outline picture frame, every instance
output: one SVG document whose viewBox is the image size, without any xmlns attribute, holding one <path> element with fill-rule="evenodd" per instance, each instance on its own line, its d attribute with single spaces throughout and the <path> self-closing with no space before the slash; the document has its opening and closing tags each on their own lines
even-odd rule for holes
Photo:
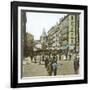
<svg viewBox="0 0 90 90">
<path fill-rule="evenodd" d="M 88 82 L 88 77 L 87 74 L 87 66 L 88 61 L 87 61 L 87 33 L 88 28 L 87 17 L 88 17 L 87 11 L 88 12 L 87 6 L 84 6 L 84 5 L 67 5 L 67 4 L 38 3 L 38 2 L 19 2 L 19 1 L 13 1 L 13 2 L 11 2 L 11 86 L 12 88 L 19 88 L 19 87 L 37 87 L 37 86 L 53 86 L 53 85 L 83 84 Z M 50 39 L 49 41 L 47 41 L 44 43 L 44 38 L 40 37 L 40 40 L 43 40 L 39 42 L 39 41 L 34 40 L 34 44 L 29 43 L 29 47 L 31 45 L 32 47 L 29 48 L 24 46 L 27 44 L 27 39 L 29 39 L 29 37 L 30 35 L 27 33 L 30 27 L 30 31 L 32 26 L 32 33 L 34 31 L 34 29 L 39 29 L 39 30 L 35 30 L 36 33 L 33 34 L 38 35 L 40 31 L 40 29 L 39 28 L 44 25 L 47 25 L 45 27 L 50 30 L 47 31 L 48 35 L 47 35 L 47 38 L 49 38 L 49 34 L 51 35 L 51 31 L 58 30 L 58 25 L 60 30 L 62 30 L 58 33 L 61 34 L 58 37 L 60 36 L 60 38 L 58 42 L 60 46 L 53 46 L 54 44 L 53 45 L 49 43 L 50 40 L 53 41 L 54 39 Z M 58 58 L 61 58 L 60 60 L 60 74 L 57 75 L 53 72 L 55 74 L 51 75 L 50 72 L 49 75 L 44 75 L 43 72 L 45 72 L 44 69 L 46 70 L 44 66 L 45 65 L 45 60 L 41 58 L 42 61 L 42 66 L 39 67 L 43 68 L 41 72 L 40 69 L 38 68 L 39 66 L 38 63 L 40 62 L 38 61 L 39 59 L 37 59 L 37 64 L 35 64 L 35 62 L 30 61 L 29 65 L 28 62 L 25 57 L 30 56 L 31 59 L 31 54 L 33 56 L 34 59 L 34 61 L 36 60 L 36 57 L 38 54 L 39 56 L 42 55 L 42 56 L 51 58 L 53 55 L 58 57 L 58 53 L 60 54 L 61 57 Z M 68 41 L 68 44 L 66 44 L 66 47 L 64 43 L 65 38 L 63 38 L 65 36 L 61 33 L 64 31 L 66 32 L 66 29 L 64 29 L 66 24 L 68 26 L 68 29 L 67 30 L 72 30 L 70 28 L 72 28 L 74 30 L 73 33 L 70 33 L 70 31 L 67 31 L 68 34 L 67 35 L 69 39 L 66 39 Z M 76 65 L 74 64 L 74 57 L 79 57 L 78 65 L 79 64 L 79 72 L 77 71 L 75 72 L 75 75 L 73 69 L 70 71 L 71 67 L 69 67 L 71 65 L 75 69 L 74 66 Z M 75 42 L 74 46 L 72 46 L 73 49 L 71 51 L 70 48 L 71 48 L 70 44 L 72 40 L 72 39 L 69 38 L 70 36 L 72 34 L 72 36 L 75 36 L 74 39 L 73 39 Z M 41 48 L 38 49 L 36 50 L 35 47 L 33 45 L 37 45 L 35 43 L 39 43 L 41 45 Z M 72 19 L 70 19 L 72 15 L 75 21 L 75 22 L 72 23 L 70 20 Z M 60 18 L 57 20 L 57 22 L 54 21 L 54 19 L 57 19 L 59 17 L 60 14 L 60 17 L 64 17 L 60 19 Z M 68 23 L 70 23 L 74 25 L 73 27 L 69 26 Z M 29 49 L 31 50 L 32 47 L 34 48 L 33 51 L 29 51 Z M 59 61 L 57 61 L 58 65 L 57 68 L 59 68 L 59 63 L 58 63 Z M 50 26 L 53 22 L 56 22 L 52 25 L 52 27 Z M 47 47 L 46 48 L 42 46 L 45 46 L 44 44 L 46 44 Z M 33 35 L 31 35 L 30 40 L 32 39 Z M 36 66 L 36 71 L 33 71 Z M 44 22 L 42 20 L 47 20 Z M 43 32 L 45 36 L 45 32 Z M 63 49 L 63 48 L 67 48 L 67 49 Z M 38 75 L 42 75 L 38 77 Z M 38 21 L 41 20 L 42 22 Z M 24 38 L 28 37 L 27 39 Z M 28 24 L 26 24 L 26 21 Z M 34 36 L 34 39 L 35 39 L 35 36 Z M 49 44 L 46 44 L 48 42 Z M 56 42 L 55 42 L 55 45 L 56 45 Z M 34 51 L 34 49 L 37 51 Z M 58 72 L 59 72 L 59 69 L 58 69 Z M 30 78 L 27 78 L 27 77 L 30 77 Z M 32 22 L 29 21 L 31 20 Z M 67 21 L 65 21 L 67 19 Z M 31 23 L 33 23 L 32 25 Z M 55 29 L 56 27 L 57 29 Z M 61 41 L 60 43 L 59 41 Z M 25 40 L 26 40 L 26 43 Z M 59 51 L 58 48 L 59 48 Z M 31 69 L 31 72 L 30 69 Z M 54 28 L 54 30 L 53 29 Z M 70 73 L 69 72 L 70 71 Z"/>
</svg>

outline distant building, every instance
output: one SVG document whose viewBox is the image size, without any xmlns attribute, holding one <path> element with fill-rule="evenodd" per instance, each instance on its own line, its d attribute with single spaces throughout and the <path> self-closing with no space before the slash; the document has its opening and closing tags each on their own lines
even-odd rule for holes
<svg viewBox="0 0 90 90">
<path fill-rule="evenodd" d="M 40 40 L 34 40 L 34 44 L 35 50 L 36 51 L 42 48 Z"/>
<path fill-rule="evenodd" d="M 43 29 L 43 31 L 40 37 L 40 41 L 42 46 L 42 49 L 46 49 L 47 47 L 47 35 L 45 31 L 45 29 Z"/>
</svg>

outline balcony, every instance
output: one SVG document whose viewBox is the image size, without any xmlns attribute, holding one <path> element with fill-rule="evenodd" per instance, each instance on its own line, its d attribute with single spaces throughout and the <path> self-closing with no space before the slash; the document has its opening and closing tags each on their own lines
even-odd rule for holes
<svg viewBox="0 0 90 90">
<path fill-rule="evenodd" d="M 66 37 L 64 37 L 60 40 L 65 41 L 66 40 L 67 42 L 68 38 Z"/>
</svg>

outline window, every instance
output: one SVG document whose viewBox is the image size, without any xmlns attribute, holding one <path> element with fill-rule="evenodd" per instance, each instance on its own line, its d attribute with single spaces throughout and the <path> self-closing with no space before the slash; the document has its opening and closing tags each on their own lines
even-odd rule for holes
<svg viewBox="0 0 90 90">
<path fill-rule="evenodd" d="M 71 22 L 71 26 L 75 25 L 74 24 L 74 22 Z"/>
<path fill-rule="evenodd" d="M 71 16 L 71 20 L 73 20 L 73 16 Z"/>
<path fill-rule="evenodd" d="M 71 36 L 73 36 L 73 33 L 71 33 Z"/>
<path fill-rule="evenodd" d="M 73 32 L 73 28 L 71 28 L 71 32 Z"/>
<path fill-rule="evenodd" d="M 74 39 L 74 37 L 71 37 L 71 39 Z"/>
<path fill-rule="evenodd" d="M 71 40 L 71 43 L 73 43 L 73 40 Z"/>
</svg>

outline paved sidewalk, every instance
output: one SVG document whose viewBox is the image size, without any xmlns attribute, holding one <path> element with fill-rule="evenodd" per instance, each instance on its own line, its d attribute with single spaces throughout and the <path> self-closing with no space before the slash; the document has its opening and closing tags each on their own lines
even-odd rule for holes
<svg viewBox="0 0 90 90">
<path fill-rule="evenodd" d="M 28 64 L 24 64 L 23 67 L 23 76 L 26 77 L 39 76 L 48 76 L 48 73 L 43 62 L 41 65 L 38 63 L 30 63 Z M 58 75 L 70 75 L 74 74 L 74 70 L 73 61 L 58 61 L 57 74 Z"/>
<path fill-rule="evenodd" d="M 45 65 L 40 65 L 37 63 L 29 63 L 31 64 L 24 65 L 23 68 L 23 73 L 24 77 L 37 76 L 48 76 L 48 73 L 45 67 Z"/>
<path fill-rule="evenodd" d="M 73 61 L 60 61 L 60 63 L 58 65 L 57 75 L 69 75 L 74 74 L 74 68 Z"/>
</svg>

